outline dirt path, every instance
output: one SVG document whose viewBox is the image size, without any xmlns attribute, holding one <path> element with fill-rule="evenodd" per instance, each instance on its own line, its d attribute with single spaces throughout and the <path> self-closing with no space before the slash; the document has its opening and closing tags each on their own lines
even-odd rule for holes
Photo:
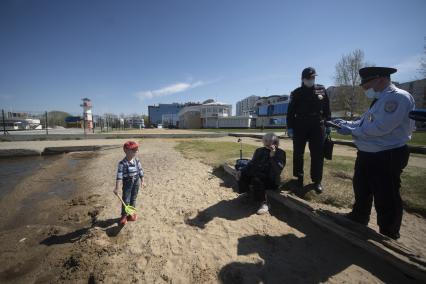
<svg viewBox="0 0 426 284">
<path fill-rule="evenodd" d="M 238 197 L 216 171 L 212 173 L 212 168 L 197 161 L 185 160 L 174 148 L 174 142 L 167 140 L 143 140 L 140 156 L 145 170 L 147 187 L 140 193 L 137 207 L 140 213 L 139 220 L 122 228 L 116 225 L 120 205 L 111 192 L 116 164 L 122 157 L 122 150 L 109 150 L 80 164 L 72 173 L 78 188 L 74 196 L 63 199 L 57 198 L 38 204 L 39 211 L 21 225 L 3 227 L 0 236 L 0 282 L 21 283 L 95 282 L 116 283 L 214 283 L 222 281 L 226 283 L 316 283 L 321 282 L 344 283 L 409 283 L 410 279 L 373 257 L 321 230 L 290 212 L 275 212 L 273 216 L 258 216 L 254 214 L 256 207 L 244 196 Z M 38 188 L 34 181 L 60 174 L 62 169 L 66 169 L 67 161 L 60 159 L 38 174 L 23 181 L 18 192 L 0 201 L 1 209 L 9 203 L 7 220 L 0 219 L 3 223 L 17 216 L 19 209 L 12 209 L 44 186 Z"/>
</svg>

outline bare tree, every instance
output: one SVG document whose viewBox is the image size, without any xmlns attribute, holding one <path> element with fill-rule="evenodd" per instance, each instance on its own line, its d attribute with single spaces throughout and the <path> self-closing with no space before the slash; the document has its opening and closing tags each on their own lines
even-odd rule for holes
<svg viewBox="0 0 426 284">
<path fill-rule="evenodd" d="M 357 93 L 359 93 L 359 85 L 361 81 L 359 74 L 359 69 L 368 66 L 373 66 L 364 62 L 364 53 L 361 49 L 357 49 L 352 52 L 341 57 L 340 61 L 336 64 L 335 69 L 335 81 L 336 85 L 341 86 L 349 86 L 350 90 L 349 94 L 342 95 L 342 100 L 343 106 L 345 110 L 349 111 L 351 119 L 354 115 L 354 112 L 357 107 L 356 106 L 357 101 L 356 98 Z"/>
<path fill-rule="evenodd" d="M 424 49 L 424 54 L 420 61 L 420 67 L 419 71 L 422 76 L 426 78 L 426 37 L 423 39 L 425 40 Z"/>
</svg>

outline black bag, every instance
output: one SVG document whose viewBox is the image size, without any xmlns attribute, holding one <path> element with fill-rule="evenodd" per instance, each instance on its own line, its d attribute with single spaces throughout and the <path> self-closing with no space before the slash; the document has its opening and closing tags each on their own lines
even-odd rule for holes
<svg viewBox="0 0 426 284">
<path fill-rule="evenodd" d="M 243 158 L 236 160 L 235 169 L 238 171 L 242 170 L 247 167 L 248 164 L 250 160 L 248 159 L 241 159 Z"/>
<path fill-rule="evenodd" d="M 324 158 L 328 160 L 332 160 L 332 156 L 333 152 L 334 143 L 331 139 L 330 135 L 327 135 L 327 136 L 324 143 Z"/>
</svg>

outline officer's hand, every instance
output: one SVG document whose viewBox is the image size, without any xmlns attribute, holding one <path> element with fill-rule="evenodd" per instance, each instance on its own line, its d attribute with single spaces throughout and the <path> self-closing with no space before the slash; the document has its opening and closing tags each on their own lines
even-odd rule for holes
<svg viewBox="0 0 426 284">
<path fill-rule="evenodd" d="M 326 127 L 326 134 L 329 135 L 331 134 L 331 128 L 330 127 Z"/>
<path fill-rule="evenodd" d="M 346 121 L 342 119 L 334 119 L 332 122 L 339 125 L 347 123 L 346 122 Z"/>
<path fill-rule="evenodd" d="M 292 128 L 289 128 L 287 131 L 287 133 L 288 137 L 293 138 L 294 132 Z"/>
<path fill-rule="evenodd" d="M 353 130 L 355 129 L 355 128 L 343 125 L 342 124 L 341 128 L 337 129 L 337 131 L 339 134 L 346 135 L 351 135 Z"/>
</svg>

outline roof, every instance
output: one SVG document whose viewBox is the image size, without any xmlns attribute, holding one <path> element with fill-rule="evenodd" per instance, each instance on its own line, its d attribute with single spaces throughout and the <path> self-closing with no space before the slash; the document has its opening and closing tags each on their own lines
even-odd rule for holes
<svg viewBox="0 0 426 284">
<path fill-rule="evenodd" d="M 223 106 L 227 106 L 231 104 L 229 104 L 220 102 L 212 102 L 210 103 L 202 104 L 202 106 L 217 105 Z"/>
</svg>

